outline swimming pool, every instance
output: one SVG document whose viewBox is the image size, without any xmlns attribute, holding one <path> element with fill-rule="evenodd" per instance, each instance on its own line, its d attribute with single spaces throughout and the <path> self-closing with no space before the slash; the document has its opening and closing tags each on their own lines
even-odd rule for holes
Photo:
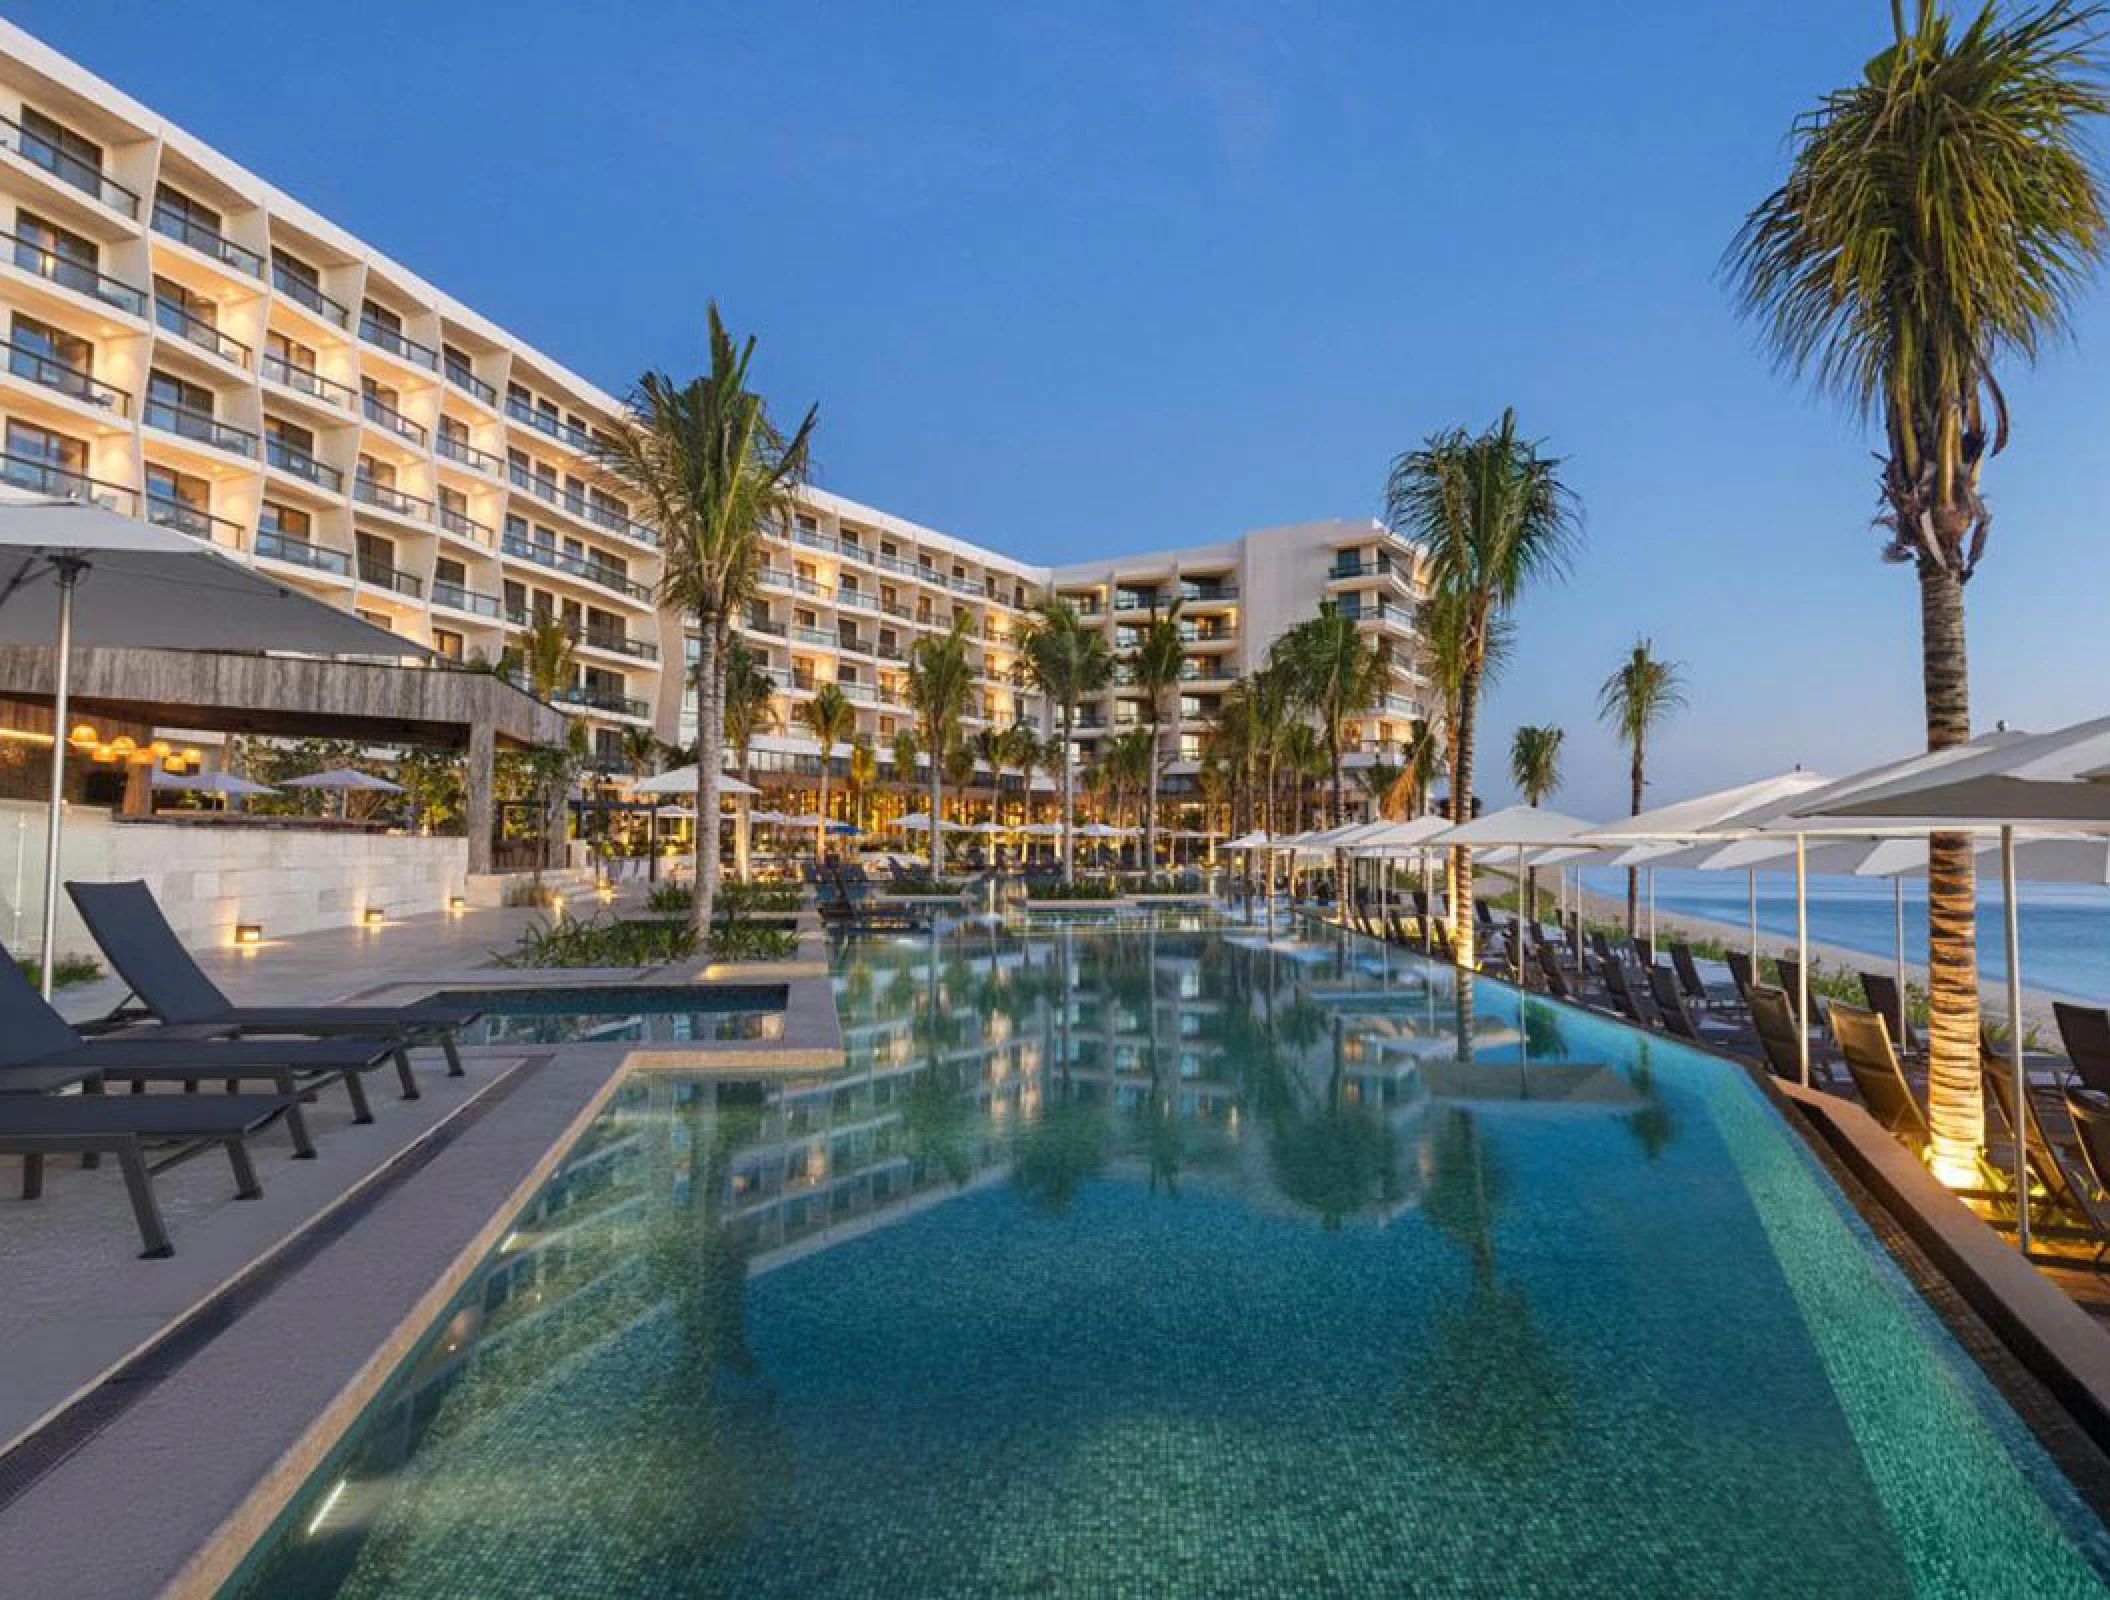
<svg viewBox="0 0 2110 1600">
<path fill-rule="evenodd" d="M 1164 917 L 1143 926 L 970 931 L 845 945 L 836 978 L 849 1064 L 841 1073 L 767 1085 L 642 1075 L 628 1083 L 235 1584 L 256 1596 L 1263 1594 L 2073 1595 L 2104 1592 L 2106 1533 L 1753 1085 L 1717 1060 L 1575 1013 L 1354 941 Z"/>
<path fill-rule="evenodd" d="M 437 1002 L 470 1007 L 481 1013 L 479 1020 L 461 1033 L 461 1044 L 516 1044 L 752 1041 L 782 1038 L 787 991 L 783 985 L 650 986 L 629 985 L 451 991 L 434 997 Z"/>
</svg>

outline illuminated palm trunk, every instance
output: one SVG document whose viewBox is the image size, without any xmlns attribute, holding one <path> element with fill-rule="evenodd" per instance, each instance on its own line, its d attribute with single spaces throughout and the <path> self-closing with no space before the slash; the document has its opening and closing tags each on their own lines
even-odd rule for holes
<svg viewBox="0 0 2110 1600">
<path fill-rule="evenodd" d="M 1937 1178 L 1953 1188 L 1974 1184 L 1984 1130 L 1980 1051 L 1980 1002 L 1975 930 L 1975 870 L 1971 838 L 1964 833 L 1931 834 L 1927 877 L 1929 908 L 1929 1111 L 1932 1140 L 1929 1163 Z M 1941 749 L 1966 741 L 1970 735 L 1968 667 L 1962 583 L 1954 573 L 1923 560 L 1919 565 L 1923 653 L 1923 680 L 1929 750 Z"/>
</svg>

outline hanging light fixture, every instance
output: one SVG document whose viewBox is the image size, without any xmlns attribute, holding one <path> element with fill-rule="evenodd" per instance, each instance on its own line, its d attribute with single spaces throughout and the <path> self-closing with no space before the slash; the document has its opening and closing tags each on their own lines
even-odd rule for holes
<svg viewBox="0 0 2110 1600">
<path fill-rule="evenodd" d="M 74 725 L 68 736 L 68 743 L 77 748 L 93 748 L 99 743 L 98 732 L 92 723 L 82 722 Z"/>
</svg>

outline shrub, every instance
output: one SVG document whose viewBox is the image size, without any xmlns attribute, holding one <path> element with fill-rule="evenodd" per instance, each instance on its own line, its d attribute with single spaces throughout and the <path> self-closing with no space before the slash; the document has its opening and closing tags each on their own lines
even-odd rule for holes
<svg viewBox="0 0 2110 1600">
<path fill-rule="evenodd" d="M 902 896 L 942 896 L 955 897 L 964 892 L 965 884 L 961 879 L 935 878 L 923 873 L 893 881 L 882 885 L 882 894 Z"/>
<path fill-rule="evenodd" d="M 713 959 L 721 961 L 766 961 L 788 959 L 796 953 L 797 939 L 795 932 L 752 922 L 732 921 L 714 929 L 708 950 Z"/>
<path fill-rule="evenodd" d="M 760 912 L 784 913 L 797 911 L 802 903 L 804 890 L 798 885 L 789 883 L 744 883 L 731 881 L 720 884 L 714 909 L 733 919 Z"/>
<path fill-rule="evenodd" d="M 694 908 L 694 892 L 691 886 L 681 883 L 664 882 L 653 885 L 647 895 L 646 905 L 648 910 L 660 913 L 687 912 Z"/>
<path fill-rule="evenodd" d="M 95 981 L 103 975 L 103 969 L 94 957 L 78 953 L 67 954 L 61 953 L 53 972 L 53 987 L 57 989 Z M 32 958 L 19 961 L 18 965 L 33 986 L 41 983 L 41 963 Z"/>
<path fill-rule="evenodd" d="M 696 948 L 693 930 L 682 923 L 626 921 L 598 917 L 584 921 L 560 918 L 538 923 L 523 931 L 512 952 L 493 952 L 497 965 L 512 968 L 619 967 L 657 965 L 691 955 Z"/>
<path fill-rule="evenodd" d="M 1031 891 L 1031 899 L 1038 901 L 1082 901 L 1119 899 L 1123 893 L 1120 885 L 1113 879 L 1079 878 L 1072 884 L 1054 883 L 1035 885 Z"/>
<path fill-rule="evenodd" d="M 505 884 L 502 894 L 502 905 L 507 908 L 551 908 L 558 902 L 552 886 L 530 879 L 515 879 Z"/>
</svg>

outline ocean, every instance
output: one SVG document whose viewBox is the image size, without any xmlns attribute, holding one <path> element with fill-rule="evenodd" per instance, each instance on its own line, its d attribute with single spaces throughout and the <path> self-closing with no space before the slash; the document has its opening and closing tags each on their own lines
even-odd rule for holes
<svg viewBox="0 0 2110 1600">
<path fill-rule="evenodd" d="M 2110 889 L 2094 885 L 2024 884 L 2020 888 L 2018 917 L 2023 981 L 2032 989 L 2110 1003 Z M 1856 950 L 1888 963 L 1896 947 L 1892 881 L 1812 876 L 1807 889 L 1810 940 Z M 1666 871 L 1654 875 L 1657 912 L 1681 912 L 1740 927 L 1749 924 L 1747 881 L 1742 872 Z M 1757 911 L 1762 943 L 1793 940 L 1796 926 L 1792 872 L 1759 874 Z M 1981 973 L 1988 979 L 2004 980 L 2006 968 L 1998 874 L 1989 881 L 1981 870 L 1979 948 Z M 1927 940 L 1925 883 L 1907 879 L 1904 884 L 1906 959 L 1924 963 Z M 1585 889 L 1607 899 L 1624 900 L 1625 872 L 1592 869 L 1580 873 Z"/>
</svg>

